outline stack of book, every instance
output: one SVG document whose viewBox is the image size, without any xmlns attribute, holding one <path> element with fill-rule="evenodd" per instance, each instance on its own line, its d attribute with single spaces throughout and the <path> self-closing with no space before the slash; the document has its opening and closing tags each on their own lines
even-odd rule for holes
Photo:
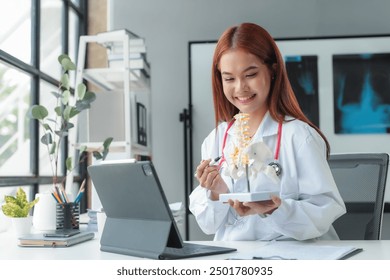
<svg viewBox="0 0 390 280">
<path fill-rule="evenodd" d="M 99 36 L 105 36 L 106 39 L 110 37 L 115 38 L 111 43 L 105 43 L 105 47 L 107 47 L 108 51 L 108 66 L 111 68 L 125 68 L 124 53 L 124 45 L 123 41 L 116 39 L 124 35 L 128 36 L 129 44 L 129 68 L 132 74 L 137 78 L 150 78 L 150 65 L 147 59 L 146 50 L 145 39 L 125 29 L 121 29 L 102 33 L 99 34 Z"/>
</svg>

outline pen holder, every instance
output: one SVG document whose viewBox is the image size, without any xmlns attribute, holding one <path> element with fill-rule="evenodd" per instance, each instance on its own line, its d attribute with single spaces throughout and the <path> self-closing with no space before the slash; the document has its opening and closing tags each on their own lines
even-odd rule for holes
<svg viewBox="0 0 390 280">
<path fill-rule="evenodd" d="M 56 229 L 79 229 L 79 224 L 80 208 L 79 203 L 58 203 L 56 206 Z"/>
</svg>

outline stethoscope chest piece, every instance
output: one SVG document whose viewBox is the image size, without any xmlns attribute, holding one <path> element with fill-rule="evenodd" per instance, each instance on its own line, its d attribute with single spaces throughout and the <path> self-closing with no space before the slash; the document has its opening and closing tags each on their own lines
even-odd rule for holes
<svg viewBox="0 0 390 280">
<path fill-rule="evenodd" d="M 269 166 L 273 167 L 277 176 L 280 177 L 282 173 L 282 169 L 281 165 L 277 162 L 273 162 L 269 163 Z"/>
</svg>

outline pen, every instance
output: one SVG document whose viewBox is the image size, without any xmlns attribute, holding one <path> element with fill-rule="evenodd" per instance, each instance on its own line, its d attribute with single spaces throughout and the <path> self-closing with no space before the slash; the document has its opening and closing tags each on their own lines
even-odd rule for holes
<svg viewBox="0 0 390 280">
<path fill-rule="evenodd" d="M 210 161 L 209 166 L 213 166 L 214 165 L 220 160 L 222 156 L 219 156 Z M 197 176 L 197 172 L 195 172 L 194 175 L 195 178 Z"/>
<path fill-rule="evenodd" d="M 215 165 L 221 158 L 223 156 L 219 156 L 217 157 L 210 162 L 209 166 Z"/>
<path fill-rule="evenodd" d="M 253 256 L 252 259 L 255 260 L 298 260 L 294 258 L 286 258 L 281 256 L 275 255 L 273 256 L 268 256 L 264 257 L 258 256 Z"/>
</svg>

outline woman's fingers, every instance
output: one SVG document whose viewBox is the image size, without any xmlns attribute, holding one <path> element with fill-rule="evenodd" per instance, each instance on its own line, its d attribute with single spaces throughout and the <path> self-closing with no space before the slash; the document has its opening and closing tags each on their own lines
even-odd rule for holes
<svg viewBox="0 0 390 280">
<path fill-rule="evenodd" d="M 200 179 L 203 175 L 204 171 L 207 166 L 209 166 L 209 164 L 211 160 L 202 160 L 196 169 L 195 176 L 198 180 L 199 182 L 200 180 Z"/>
</svg>

